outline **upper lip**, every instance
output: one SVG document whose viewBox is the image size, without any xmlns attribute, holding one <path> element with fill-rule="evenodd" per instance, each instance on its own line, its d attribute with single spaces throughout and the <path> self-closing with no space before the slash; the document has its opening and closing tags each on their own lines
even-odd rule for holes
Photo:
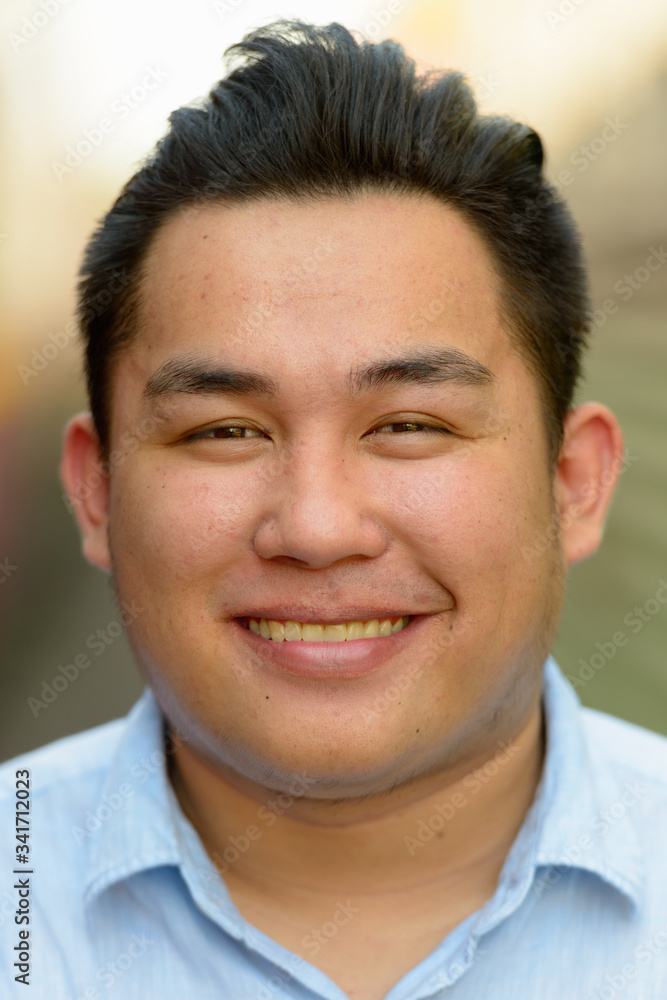
<svg viewBox="0 0 667 1000">
<path fill-rule="evenodd" d="M 398 617 L 411 614 L 405 608 L 393 609 L 362 608 L 358 607 L 354 609 L 346 608 L 334 610 L 312 610 L 290 606 L 263 606 L 258 610 L 246 610 L 233 617 L 248 617 L 258 619 L 262 618 L 280 621 L 292 621 L 306 623 L 340 624 L 357 621 L 369 621 L 376 618 L 381 619 Z"/>
</svg>

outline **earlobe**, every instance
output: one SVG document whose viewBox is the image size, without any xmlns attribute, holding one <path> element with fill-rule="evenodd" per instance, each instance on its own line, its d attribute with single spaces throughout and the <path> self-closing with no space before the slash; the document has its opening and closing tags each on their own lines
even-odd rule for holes
<svg viewBox="0 0 667 1000">
<path fill-rule="evenodd" d="M 564 442 L 556 472 L 556 481 L 561 528 L 561 539 L 566 563 L 571 565 L 593 554 L 601 542 L 605 520 L 616 484 L 623 467 L 623 437 L 618 421 L 608 408 L 596 403 L 587 403 L 572 409 L 567 416 L 564 425 Z"/>
<path fill-rule="evenodd" d="M 103 461 L 98 438 L 91 415 L 82 412 L 71 419 L 65 429 L 63 453 L 60 468 L 61 478 L 67 495 L 68 505 L 74 514 L 81 530 L 83 554 L 92 563 L 102 569 L 111 571 L 111 562 L 108 541 L 108 478 L 106 465 Z"/>
</svg>

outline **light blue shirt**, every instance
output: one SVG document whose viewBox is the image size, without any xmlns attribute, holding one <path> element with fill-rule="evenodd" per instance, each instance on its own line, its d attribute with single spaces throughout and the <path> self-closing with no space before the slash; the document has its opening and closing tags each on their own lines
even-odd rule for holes
<svg viewBox="0 0 667 1000">
<path fill-rule="evenodd" d="M 256 929 L 240 914 L 190 822 L 184 817 L 167 777 L 163 719 L 148 688 L 127 717 L 57 742 L 4 764 L 0 770 L 0 876 L 0 996 L 48 1000 L 341 1000 L 346 996 L 323 972 Z M 583 709 L 551 657 L 545 664 L 543 691 L 547 738 L 544 768 L 536 796 L 507 857 L 494 896 L 444 938 L 438 947 L 386 993 L 386 1000 L 418 1000 L 443 997 L 472 1000 L 667 1000 L 667 739 L 601 713 Z M 16 771 L 30 771 L 29 864 L 16 862 Z M 30 956 L 29 987 L 19 981 L 21 950 Z M 30 923 L 16 924 L 16 915 L 27 914 Z M 29 929 L 28 950 L 18 932 Z"/>
</svg>

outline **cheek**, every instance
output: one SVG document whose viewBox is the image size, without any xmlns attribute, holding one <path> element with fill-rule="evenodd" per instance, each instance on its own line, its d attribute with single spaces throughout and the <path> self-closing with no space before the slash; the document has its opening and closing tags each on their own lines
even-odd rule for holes
<svg viewBox="0 0 667 1000">
<path fill-rule="evenodd" d="M 506 566 L 516 560 L 522 546 L 533 540 L 536 532 L 545 529 L 549 523 L 548 481 L 546 475 L 522 468 L 514 455 L 504 452 L 494 456 L 488 454 L 468 455 L 422 469 L 418 475 L 402 475 L 393 482 L 391 492 L 395 498 L 395 522 L 406 541 L 410 540 L 442 560 L 443 568 L 456 573 L 457 567 Z"/>
<path fill-rule="evenodd" d="M 466 661 L 472 656 L 481 667 L 481 648 L 494 655 L 499 647 L 515 656 L 518 646 L 533 641 L 534 632 L 542 630 L 544 609 L 553 606 L 557 575 L 554 571 L 555 548 L 550 544 L 532 557 L 537 538 L 546 537 L 551 524 L 549 497 L 550 483 L 546 470 L 541 470 L 536 463 L 530 468 L 523 464 L 520 452 L 467 455 L 465 462 L 445 464 L 412 484 L 402 483 L 401 515 L 396 520 L 403 523 L 404 541 L 413 557 L 419 556 L 425 572 L 451 593 L 456 603 L 456 614 L 450 622 L 452 644 L 446 651 L 456 649 Z"/>
<path fill-rule="evenodd" d="M 255 476 L 231 475 L 228 470 L 164 467 L 154 465 L 149 468 L 130 470 L 115 490 L 119 502 L 111 501 L 111 534 L 114 553 L 138 575 L 161 583 L 161 589 L 171 589 L 176 581 L 192 581 L 206 576 L 208 571 L 216 571 L 247 537 L 249 512 L 256 492 Z"/>
</svg>

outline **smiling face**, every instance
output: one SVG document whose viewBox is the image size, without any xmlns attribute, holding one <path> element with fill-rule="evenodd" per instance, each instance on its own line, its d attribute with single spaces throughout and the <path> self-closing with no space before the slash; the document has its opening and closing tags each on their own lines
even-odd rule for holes
<svg viewBox="0 0 667 1000">
<path fill-rule="evenodd" d="M 323 779 L 308 795 L 341 797 L 380 791 L 413 777 L 450 768 L 516 733 L 536 707 L 544 660 L 554 639 L 562 603 L 565 562 L 558 544 L 532 559 L 525 555 L 553 525 L 553 484 L 538 386 L 500 323 L 500 281 L 484 243 L 455 210 L 429 197 L 365 194 L 305 203 L 268 201 L 187 209 L 166 223 L 151 250 L 143 291 L 143 328 L 114 368 L 107 552 L 106 521 L 88 542 L 88 558 L 113 569 L 118 597 L 144 609 L 127 628 L 138 663 L 172 724 L 190 735 L 190 746 L 218 768 L 276 788 L 288 787 L 296 772 Z M 241 616 L 326 624 L 396 617 L 413 615 L 407 628 L 388 637 L 353 640 L 279 643 L 245 629 Z"/>
</svg>

